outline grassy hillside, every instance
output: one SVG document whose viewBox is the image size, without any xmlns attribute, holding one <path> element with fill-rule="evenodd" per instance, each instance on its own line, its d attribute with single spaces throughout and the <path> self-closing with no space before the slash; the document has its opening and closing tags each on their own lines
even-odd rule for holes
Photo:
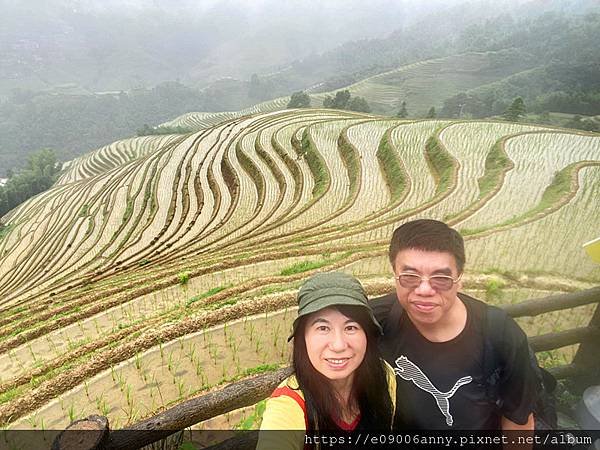
<svg viewBox="0 0 600 450">
<path fill-rule="evenodd" d="M 493 52 L 468 53 L 419 62 L 367 78 L 348 87 L 352 95 L 364 97 L 368 102 L 374 112 L 387 115 L 394 115 L 399 111 L 401 101 L 406 101 L 410 117 L 424 117 L 430 107 L 434 107 L 439 111 L 443 104 L 444 100 L 460 92 L 493 83 L 511 75 L 532 67 L 536 63 L 519 51 L 511 50 Z M 313 106 L 318 106 L 325 94 L 314 95 Z"/>
<path fill-rule="evenodd" d="M 545 127 L 485 121 L 400 120 L 329 110 L 306 109 L 233 117 L 190 134 L 141 137 L 118 142 L 73 161 L 54 188 L 26 202 L 8 215 L 0 246 L 0 420 L 11 428 L 60 428 L 76 418 L 96 413 L 108 415 L 115 429 L 198 393 L 247 374 L 270 370 L 287 360 L 289 349 L 285 341 L 293 314 L 286 309 L 295 304 L 294 291 L 303 278 L 317 270 L 344 270 L 360 277 L 371 296 L 393 289 L 386 255 L 389 236 L 398 224 L 416 217 L 442 218 L 463 232 L 468 252 L 465 286 L 490 291 L 497 303 L 528 294 L 504 291 L 502 283 L 522 290 L 533 277 L 537 289 L 572 290 L 600 281 L 600 268 L 587 258 L 580 245 L 598 236 L 595 226 L 600 209 L 600 136 Z M 586 325 L 592 311 L 588 305 L 561 315 L 542 315 L 526 323 L 529 334 Z M 556 352 L 556 358 L 570 359 L 573 346 Z"/>
<path fill-rule="evenodd" d="M 479 86 L 486 86 L 513 74 L 530 68 L 532 63 L 521 52 L 513 50 L 504 50 L 496 52 L 488 52 L 470 53 L 423 61 L 405 66 L 374 76 L 344 87 L 354 96 L 364 97 L 374 113 L 394 116 L 398 111 L 402 101 L 406 101 L 410 117 L 423 117 L 432 106 L 438 110 L 442 108 L 444 100 L 466 90 Z M 289 96 L 280 98 L 262 103 L 242 111 L 231 113 L 189 113 L 161 125 L 170 127 L 181 126 L 197 129 L 215 122 L 208 118 L 233 118 L 248 113 L 283 109 L 289 100 Z M 322 107 L 325 96 L 334 96 L 336 91 L 311 93 L 320 87 L 316 86 L 308 91 L 312 107 Z"/>
</svg>

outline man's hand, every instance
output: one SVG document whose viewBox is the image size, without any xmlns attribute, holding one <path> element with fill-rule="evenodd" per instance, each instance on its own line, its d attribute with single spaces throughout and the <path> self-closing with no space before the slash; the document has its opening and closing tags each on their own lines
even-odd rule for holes
<svg viewBox="0 0 600 450">
<path fill-rule="evenodd" d="M 516 423 L 503 416 L 501 420 L 501 428 L 503 432 L 508 432 L 509 440 L 514 439 L 516 443 L 512 444 L 504 445 L 504 449 L 531 449 L 534 445 L 522 444 L 518 444 L 516 441 L 517 437 L 528 438 L 528 437 L 533 438 L 534 434 L 534 416 L 531 412 L 526 423 L 522 425 Z"/>
</svg>

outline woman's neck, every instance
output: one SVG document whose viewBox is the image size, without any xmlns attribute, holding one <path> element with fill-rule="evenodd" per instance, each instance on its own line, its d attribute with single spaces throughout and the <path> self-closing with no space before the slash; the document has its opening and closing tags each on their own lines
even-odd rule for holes
<svg viewBox="0 0 600 450">
<path fill-rule="evenodd" d="M 340 403 L 341 408 L 339 415 L 344 422 L 351 423 L 359 412 L 355 400 L 351 398 L 354 374 L 342 380 L 331 380 L 332 386 Z"/>
</svg>

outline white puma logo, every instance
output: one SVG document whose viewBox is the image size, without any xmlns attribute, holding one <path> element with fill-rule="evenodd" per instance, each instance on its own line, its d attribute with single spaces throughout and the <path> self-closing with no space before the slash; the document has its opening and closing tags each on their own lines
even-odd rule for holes
<svg viewBox="0 0 600 450">
<path fill-rule="evenodd" d="M 453 422 L 453 418 L 450 411 L 449 399 L 453 396 L 460 386 L 470 383 L 472 380 L 472 376 L 463 377 L 458 380 L 450 391 L 446 392 L 440 392 L 420 369 L 404 355 L 395 360 L 397 368 L 393 369 L 395 373 L 405 380 L 413 382 L 419 388 L 431 394 L 434 398 L 438 407 L 445 418 L 448 426 L 452 426 Z"/>
</svg>

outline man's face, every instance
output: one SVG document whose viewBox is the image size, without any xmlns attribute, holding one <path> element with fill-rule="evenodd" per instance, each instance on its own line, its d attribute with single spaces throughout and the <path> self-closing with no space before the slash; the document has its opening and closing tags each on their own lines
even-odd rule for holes
<svg viewBox="0 0 600 450">
<path fill-rule="evenodd" d="M 416 326 L 420 325 L 428 327 L 442 324 L 443 320 L 458 300 L 457 293 L 461 286 L 461 282 L 453 283 L 449 290 L 434 289 L 429 282 L 424 280 L 415 288 L 406 288 L 396 279 L 395 283 L 398 300 Z M 406 249 L 399 252 L 396 256 L 394 270 L 396 278 L 400 273 L 408 273 L 428 277 L 435 275 L 447 275 L 456 280 L 459 276 L 454 256 L 447 252 L 427 251 L 412 249 Z"/>
</svg>

